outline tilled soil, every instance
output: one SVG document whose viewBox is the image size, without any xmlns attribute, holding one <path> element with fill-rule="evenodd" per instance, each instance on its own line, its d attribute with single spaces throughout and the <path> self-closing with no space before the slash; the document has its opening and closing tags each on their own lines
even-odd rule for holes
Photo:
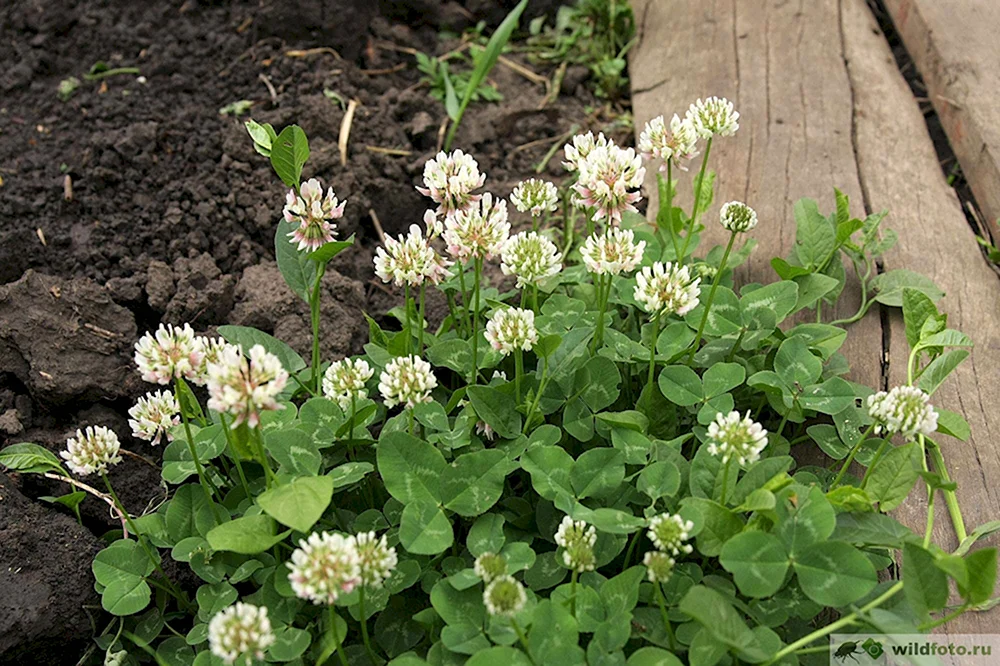
<svg viewBox="0 0 1000 666">
<path fill-rule="evenodd" d="M 136 336 L 162 322 L 189 322 L 201 332 L 226 322 L 254 326 L 277 335 L 305 353 L 309 344 L 308 309 L 284 286 L 273 262 L 273 236 L 285 193 L 266 160 L 254 152 L 242 124 L 248 117 L 280 127 L 296 122 L 310 137 L 311 157 L 303 176 L 320 178 L 348 202 L 339 233 L 358 236 L 358 246 L 336 258 L 323 289 L 322 353 L 330 359 L 359 352 L 368 335 L 361 311 L 380 318 L 401 296 L 373 279 L 371 259 L 379 238 L 373 218 L 392 236 L 419 222 L 428 202 L 416 192 L 424 161 L 438 150 L 445 110 L 429 93 L 414 65 L 413 50 L 441 54 L 461 44 L 440 41 L 438 31 L 460 32 L 482 18 L 495 25 L 515 2 L 487 0 L 299 0 L 135 2 L 131 0 L 6 0 L 0 11 L 0 234 L 0 444 L 29 440 L 58 451 L 75 428 L 100 424 L 114 428 L 126 447 L 155 460 L 159 451 L 128 436 L 126 409 L 148 388 L 138 380 L 129 353 Z M 114 526 L 103 504 L 88 499 L 82 506 L 84 528 L 36 498 L 68 491 L 58 482 L 14 475 L 0 482 L 0 664 L 21 663 L 30 649 L 33 663 L 74 663 L 93 633 L 84 604 L 103 627 L 88 567 L 101 535 Z M 505 197 L 517 181 L 528 176 L 569 128 L 604 130 L 602 107 L 585 86 L 586 69 L 569 68 L 558 97 L 546 102 L 546 86 L 499 64 L 491 76 L 505 101 L 471 107 L 454 143 L 478 158 L 490 191 Z M 129 510 L 140 512 L 163 496 L 156 470 L 130 457 L 110 475 Z M 351 128 L 347 164 L 342 164 L 337 144 L 346 103 L 359 102 Z M 97 61 L 140 71 L 87 82 L 84 76 Z M 254 103 L 243 116 L 220 115 L 220 109 L 242 99 Z M 60 81 L 74 76 L 82 83 L 66 101 L 57 94 Z M 542 170 L 542 177 L 561 179 L 560 150 Z M 521 25 L 558 2 L 533 0 Z M 509 56 L 547 78 L 553 74 L 516 53 Z M 58 636 L 58 650 L 38 649 Z M 629 143 L 627 126 L 615 138 Z"/>
</svg>

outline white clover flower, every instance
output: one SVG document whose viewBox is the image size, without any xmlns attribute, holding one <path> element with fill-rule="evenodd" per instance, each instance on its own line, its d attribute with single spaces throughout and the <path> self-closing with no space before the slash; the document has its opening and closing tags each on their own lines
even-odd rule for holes
<svg viewBox="0 0 1000 666">
<path fill-rule="evenodd" d="M 412 355 L 403 357 L 397 357 L 388 363 L 379 378 L 379 390 L 387 407 L 391 408 L 399 404 L 404 404 L 408 408 L 413 408 L 417 403 L 429 402 L 431 392 L 438 384 L 430 364 L 422 358 Z"/>
<path fill-rule="evenodd" d="M 603 133 L 599 133 L 596 138 L 591 131 L 586 133 L 574 136 L 570 143 L 565 144 L 564 149 L 566 160 L 562 165 L 569 171 L 574 171 L 578 170 L 580 162 L 586 159 L 589 154 L 596 148 L 601 147 L 607 147 L 609 140 L 605 137 Z"/>
<path fill-rule="evenodd" d="M 447 217 L 464 210 L 477 202 L 481 195 L 471 194 L 476 189 L 483 186 L 486 176 L 480 173 L 478 164 L 474 158 L 459 149 L 449 154 L 440 151 L 437 156 L 425 163 L 423 175 L 424 187 L 415 188 L 422 194 L 429 197 L 439 206 L 438 212 Z"/>
<path fill-rule="evenodd" d="M 699 304 L 699 292 L 700 278 L 691 279 L 689 268 L 678 264 L 656 262 L 650 267 L 644 267 L 636 276 L 637 283 L 634 292 L 634 297 L 644 310 L 653 317 L 675 314 L 682 316 L 694 309 Z"/>
<path fill-rule="evenodd" d="M 506 575 L 507 573 L 507 563 L 506 558 L 502 555 L 490 552 L 485 552 L 475 559 L 473 570 L 476 576 L 482 579 L 485 583 L 489 583 L 493 580 Z"/>
<path fill-rule="evenodd" d="M 484 421 L 477 421 L 475 428 L 476 435 L 480 435 L 488 441 L 493 441 L 496 437 L 497 434 L 491 426 Z"/>
<path fill-rule="evenodd" d="M 665 513 L 656 516 L 650 520 L 648 534 L 649 538 L 659 550 L 675 556 L 681 553 L 690 554 L 693 549 L 691 545 L 686 543 L 689 538 L 690 531 L 694 526 L 691 520 L 685 520 L 679 515 L 673 515 Z"/>
<path fill-rule="evenodd" d="M 77 430 L 76 437 L 67 440 L 67 450 L 60 452 L 62 457 L 71 471 L 80 476 L 87 476 L 94 473 L 105 473 L 108 467 L 121 463 L 119 439 L 113 431 L 104 426 L 87 427 L 85 431 Z"/>
<path fill-rule="evenodd" d="M 884 431 L 890 435 L 898 433 L 910 441 L 920 434 L 928 436 L 937 431 L 938 414 L 930 404 L 928 394 L 914 386 L 896 386 L 888 392 L 881 391 L 868 397 L 867 402 L 869 414 L 876 422 L 874 433 L 880 433 Z"/>
<path fill-rule="evenodd" d="M 562 521 L 554 537 L 556 544 L 563 549 L 563 562 L 567 568 L 580 572 L 593 571 L 596 566 L 596 560 L 593 550 L 597 538 L 596 529 L 583 521 L 573 521 L 569 516 L 565 516 Z"/>
<path fill-rule="evenodd" d="M 527 596 L 523 585 L 511 576 L 505 575 L 496 578 L 486 586 L 483 595 L 483 601 L 488 613 L 493 616 L 510 618 L 516 615 L 526 606 Z"/>
<path fill-rule="evenodd" d="M 385 247 L 377 248 L 374 260 L 375 272 L 385 283 L 392 282 L 398 286 L 405 284 L 418 287 L 427 279 L 438 285 L 447 275 L 447 268 L 451 263 L 438 255 L 423 236 L 421 229 L 416 225 L 411 225 L 408 236 L 399 236 L 397 240 L 390 237 L 385 240 Z"/>
<path fill-rule="evenodd" d="M 589 272 L 600 275 L 616 275 L 633 271 L 641 262 L 646 242 L 641 240 L 635 244 L 633 231 L 616 227 L 609 227 L 602 233 L 596 233 L 587 238 L 580 251 L 584 264 Z"/>
<path fill-rule="evenodd" d="M 668 129 L 663 116 L 658 116 L 647 123 L 638 143 L 638 148 L 643 158 L 649 160 L 658 159 L 662 161 L 660 171 L 666 171 L 666 164 L 669 159 L 681 169 L 685 169 L 685 162 L 697 155 L 696 146 L 698 135 L 692 122 L 688 119 L 682 121 L 675 113 Z"/>
<path fill-rule="evenodd" d="M 490 259 L 501 251 L 509 236 L 510 227 L 506 203 L 503 199 L 494 200 L 492 194 L 485 192 L 479 202 L 446 218 L 443 236 L 449 254 L 463 262 L 474 257 Z"/>
<path fill-rule="evenodd" d="M 269 618 L 267 607 L 238 602 L 214 614 L 209 624 L 208 637 L 211 653 L 227 664 L 232 664 L 242 657 L 242 662 L 248 666 L 255 660 L 263 660 L 266 650 L 276 641 Z"/>
<path fill-rule="evenodd" d="M 286 565 L 290 570 L 288 577 L 292 587 L 298 597 L 319 604 L 333 605 L 342 593 L 349 594 L 362 581 L 359 558 L 353 538 L 326 532 L 319 533 L 314 532 L 306 539 L 302 539 Z"/>
<path fill-rule="evenodd" d="M 284 219 L 289 223 L 299 225 L 289 234 L 290 242 L 297 245 L 298 250 L 314 250 L 335 239 L 336 224 L 332 220 L 342 218 L 346 201 L 340 202 L 331 187 L 324 198 L 322 184 L 315 177 L 301 184 L 298 195 L 294 190 L 290 190 L 286 196 L 286 204 L 283 211 Z"/>
<path fill-rule="evenodd" d="M 361 584 L 375 588 L 381 588 L 385 580 L 392 574 L 399 562 L 395 548 L 389 546 L 385 535 L 378 538 L 373 530 L 352 537 L 355 550 L 357 554 Z"/>
<path fill-rule="evenodd" d="M 561 270 L 562 255 L 551 241 L 535 232 L 520 232 L 508 239 L 501 251 L 501 269 L 504 274 L 516 276 L 517 287 L 521 288 L 529 284 L 536 284 L 542 280 L 555 275 Z"/>
<path fill-rule="evenodd" d="M 436 238 L 442 234 L 444 229 L 443 223 L 436 210 L 430 209 L 427 209 L 424 214 L 423 219 L 428 240 Z"/>
<path fill-rule="evenodd" d="M 700 99 L 691 105 L 686 115 L 686 120 L 690 122 L 701 138 L 708 139 L 714 135 L 725 136 L 732 136 L 739 128 L 737 121 L 741 115 L 734 110 L 733 104 L 726 99 L 712 96 L 704 100 Z"/>
<path fill-rule="evenodd" d="M 672 574 L 675 563 L 674 559 L 664 552 L 658 551 L 649 551 L 644 555 L 643 562 L 647 569 L 647 577 L 650 582 L 657 583 L 663 583 L 668 581 Z"/>
<path fill-rule="evenodd" d="M 172 391 L 166 390 L 148 394 L 137 401 L 135 405 L 128 410 L 128 414 L 132 417 L 129 421 L 133 436 L 139 439 L 149 441 L 154 445 L 158 445 L 164 434 L 169 442 L 172 438 L 169 433 L 169 429 L 180 422 L 179 413 L 181 409 Z"/>
<path fill-rule="evenodd" d="M 278 357 L 268 352 L 260 345 L 254 345 L 249 351 L 249 360 L 243 355 L 240 347 L 231 345 L 221 351 L 217 362 L 209 364 L 207 386 L 209 394 L 208 408 L 234 416 L 233 428 L 245 422 L 252 429 L 258 425 L 260 411 L 277 410 L 284 408 L 275 400 L 286 386 L 289 376 Z"/>
<path fill-rule="evenodd" d="M 578 196 L 576 205 L 594 209 L 593 221 L 605 220 L 612 225 L 620 224 L 623 212 L 628 211 L 637 212 L 634 204 L 642 199 L 639 189 L 645 176 L 645 169 L 642 165 L 642 158 L 631 148 L 623 149 L 610 142 L 607 146 L 594 148 L 578 165 L 579 172 L 577 182 L 572 186 Z"/>
<path fill-rule="evenodd" d="M 529 212 L 534 217 L 539 217 L 545 212 L 551 212 L 557 210 L 559 199 L 558 191 L 554 183 L 532 178 L 520 182 L 515 187 L 510 197 L 512 203 L 518 211 L 525 213 Z"/>
<path fill-rule="evenodd" d="M 206 385 L 208 380 L 208 366 L 212 363 L 217 363 L 224 350 L 230 347 L 239 348 L 220 337 L 216 338 L 210 338 L 206 336 L 197 336 L 195 341 L 201 357 L 199 366 L 191 381 L 196 384 L 202 386 Z"/>
<path fill-rule="evenodd" d="M 720 456 L 723 463 L 727 463 L 731 459 L 736 459 L 740 467 L 758 461 L 761 453 L 768 443 L 766 430 L 759 424 L 750 419 L 749 410 L 743 419 L 738 411 L 733 411 L 726 415 L 719 413 L 709 426 L 707 432 L 708 450 L 711 455 Z"/>
<path fill-rule="evenodd" d="M 495 350 L 499 351 L 505 356 L 517 349 L 529 352 L 538 341 L 539 337 L 534 324 L 534 311 L 511 307 L 497 310 L 489 319 L 486 325 L 485 336 L 487 340 Z"/>
<path fill-rule="evenodd" d="M 757 213 L 750 207 L 744 203 L 736 201 L 732 201 L 723 205 L 720 212 L 720 221 L 723 227 L 732 232 L 746 232 L 751 230 L 756 227 L 758 222 Z"/>
<path fill-rule="evenodd" d="M 332 363 L 325 372 L 322 384 L 323 393 L 325 397 L 338 403 L 342 410 L 346 412 L 350 409 L 353 400 L 360 400 L 367 397 L 366 381 L 372 377 L 374 371 L 364 359 L 354 359 L 346 358 Z"/>
<path fill-rule="evenodd" d="M 196 340 L 194 332 L 189 323 L 179 327 L 161 324 L 154 334 L 147 332 L 134 346 L 135 352 L 134 361 L 138 367 L 143 380 L 152 383 L 167 385 L 175 378 L 196 380 L 202 360 L 202 351 Z"/>
</svg>

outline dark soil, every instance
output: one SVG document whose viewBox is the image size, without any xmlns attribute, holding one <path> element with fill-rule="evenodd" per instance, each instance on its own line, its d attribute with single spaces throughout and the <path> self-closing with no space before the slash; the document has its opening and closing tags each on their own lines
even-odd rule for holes
<svg viewBox="0 0 1000 666">
<path fill-rule="evenodd" d="M 392 236 L 419 222 L 428 202 L 416 192 L 424 161 L 438 149 L 445 112 L 420 81 L 411 50 L 442 54 L 460 45 L 439 40 L 439 31 L 459 33 L 481 19 L 496 25 L 515 0 L 280 0 L 135 2 L 131 0 L 8 0 L 0 5 L 0 219 L 0 444 L 31 440 L 57 452 L 76 428 L 99 424 L 113 427 L 127 448 L 156 460 L 159 450 L 130 438 L 125 412 L 148 389 L 133 371 L 130 350 L 136 336 L 162 322 L 189 322 L 200 332 L 224 323 L 251 325 L 276 334 L 304 353 L 309 346 L 308 309 L 284 287 L 273 261 L 273 236 L 285 193 L 266 160 L 253 151 L 243 120 L 301 125 L 310 138 L 311 157 L 303 176 L 320 178 L 348 202 L 339 232 L 357 235 L 359 246 L 335 259 L 324 286 L 323 354 L 330 359 L 360 352 L 368 334 L 361 311 L 378 318 L 400 301 L 400 294 L 374 279 L 371 260 L 379 238 L 372 217 Z M 92 635 L 85 604 L 103 627 L 89 569 L 98 536 L 115 527 L 103 505 L 91 499 L 81 505 L 85 528 L 36 498 L 69 490 L 57 481 L 14 475 L 0 478 L 0 664 L 20 663 L 29 649 L 32 663 L 74 663 Z M 570 68 L 557 99 L 544 103 L 547 88 L 499 64 L 490 78 L 504 96 L 503 103 L 471 107 L 454 143 L 478 158 L 490 191 L 506 197 L 518 180 L 528 177 L 569 128 L 612 130 L 619 141 L 631 143 L 630 129 L 610 127 L 610 116 L 585 85 L 586 73 Z M 157 470 L 130 457 L 110 475 L 127 507 L 138 513 L 164 496 Z M 341 165 L 337 143 L 344 110 L 336 99 L 359 101 L 350 134 L 347 165 Z M 97 61 L 141 71 L 90 82 L 84 76 Z M 249 114 L 237 118 L 219 111 L 237 100 L 253 101 Z M 554 9 L 559 0 L 533 0 L 523 20 Z M 72 76 L 83 82 L 66 101 L 56 94 L 61 81 Z M 542 177 L 561 178 L 560 152 L 542 170 Z M 514 52 L 510 57 L 547 78 L 553 74 Z"/>
</svg>

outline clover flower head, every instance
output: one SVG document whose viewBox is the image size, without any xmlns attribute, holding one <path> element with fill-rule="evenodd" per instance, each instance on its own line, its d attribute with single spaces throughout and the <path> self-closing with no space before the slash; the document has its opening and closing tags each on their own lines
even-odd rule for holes
<svg viewBox="0 0 1000 666">
<path fill-rule="evenodd" d="M 427 209 L 424 214 L 423 219 L 428 240 L 436 238 L 442 234 L 444 229 L 443 223 L 437 211 L 432 209 Z"/>
<path fill-rule="evenodd" d="M 285 389 L 289 376 L 278 357 L 268 352 L 260 345 L 254 345 L 249 352 L 249 359 L 244 356 L 240 347 L 231 345 L 221 350 L 217 361 L 208 365 L 208 377 L 207 386 L 209 394 L 208 407 L 216 411 L 233 415 L 233 428 L 245 422 L 251 428 L 258 426 L 261 411 L 279 410 L 284 407 L 277 402 L 277 396 Z"/>
<path fill-rule="evenodd" d="M 536 284 L 540 281 L 555 275 L 561 270 L 562 255 L 549 239 L 533 231 L 519 233 L 509 238 L 501 250 L 501 269 L 504 274 L 516 276 L 516 282 L 518 289 L 530 284 Z"/>
<path fill-rule="evenodd" d="M 723 227 L 732 232 L 746 232 L 751 230 L 756 227 L 758 222 L 757 213 L 750 207 L 744 203 L 736 201 L 732 201 L 723 205 L 720 212 L 720 221 Z"/>
<path fill-rule="evenodd" d="M 700 137 L 704 139 L 710 138 L 715 135 L 722 136 L 732 136 L 739 128 L 738 121 L 740 114 L 734 110 L 733 104 L 726 99 L 712 96 L 704 100 L 699 98 L 687 111 L 686 120 L 690 122 Z"/>
<path fill-rule="evenodd" d="M 486 326 L 485 337 L 494 349 L 501 352 L 505 356 L 517 349 L 529 352 L 538 341 L 539 337 L 534 322 L 534 311 L 517 308 L 503 308 L 496 311 L 488 321 Z"/>
<path fill-rule="evenodd" d="M 524 586 L 510 575 L 503 575 L 492 580 L 486 587 L 483 594 L 484 604 L 489 615 L 509 618 L 514 616 L 526 607 L 527 597 Z"/>
<path fill-rule="evenodd" d="M 76 437 L 67 440 L 67 450 L 60 452 L 62 457 L 71 471 L 79 476 L 85 476 L 95 473 L 105 473 L 108 467 L 118 464 L 122 459 L 120 455 L 120 443 L 116 434 L 110 429 L 104 426 L 86 427 L 85 431 L 77 430 Z"/>
<path fill-rule="evenodd" d="M 565 516 L 562 521 L 554 537 L 556 544 L 563 549 L 563 562 L 567 568 L 580 572 L 593 571 L 596 566 L 596 558 L 594 554 L 594 547 L 597 538 L 596 529 L 583 521 L 573 521 L 569 516 Z"/>
<path fill-rule="evenodd" d="M 620 224 L 623 212 L 628 211 L 637 212 L 634 204 L 642 199 L 639 189 L 645 176 L 645 169 L 642 165 L 642 159 L 632 148 L 624 149 L 610 142 L 607 146 L 594 148 L 578 165 L 579 175 L 573 188 L 577 196 L 576 202 L 579 207 L 594 208 L 593 218 L 595 222 L 604 220 L 613 225 Z"/>
<path fill-rule="evenodd" d="M 205 336 L 199 336 L 194 339 L 201 356 L 200 363 L 195 374 L 190 380 L 194 383 L 201 386 L 207 385 L 208 380 L 208 366 L 213 363 L 217 363 L 224 350 L 231 347 L 237 348 L 221 337 L 213 338 Z"/>
<path fill-rule="evenodd" d="M 493 428 L 486 422 L 481 420 L 476 422 L 475 429 L 476 434 L 481 436 L 488 441 L 493 441 L 496 437 L 497 434 Z"/>
<path fill-rule="evenodd" d="M 490 259 L 501 251 L 508 238 L 510 229 L 506 201 L 502 199 L 495 199 L 491 193 L 485 193 L 478 202 L 446 218 L 443 236 L 449 254 L 463 262 L 473 257 Z"/>
<path fill-rule="evenodd" d="M 768 443 L 766 430 L 758 423 L 750 419 L 749 412 L 742 419 L 739 411 L 732 411 L 727 415 L 719 413 L 709 426 L 707 432 L 708 450 L 711 455 L 720 456 L 723 463 L 727 463 L 731 459 L 735 459 L 740 466 L 750 464 L 758 460 L 761 453 Z"/>
<path fill-rule="evenodd" d="M 148 393 L 137 401 L 135 405 L 128 410 L 130 426 L 134 437 L 151 442 L 154 445 L 158 445 L 164 434 L 169 442 L 172 438 L 169 433 L 169 429 L 180 422 L 179 415 L 180 407 L 173 393 L 169 390 Z"/>
<path fill-rule="evenodd" d="M 686 543 L 689 538 L 690 531 L 694 526 L 690 520 L 685 520 L 681 516 L 665 513 L 656 516 L 650 520 L 648 534 L 649 538 L 659 550 L 674 556 L 682 553 L 686 554 L 691 553 L 693 549 L 691 545 Z"/>
<path fill-rule="evenodd" d="M 675 562 L 673 558 L 665 552 L 659 551 L 648 551 L 644 556 L 643 563 L 647 570 L 647 577 L 650 582 L 657 583 L 663 583 L 668 581 L 672 575 Z"/>
<path fill-rule="evenodd" d="M 705 262 L 695 262 L 692 267 L 695 274 L 701 279 L 706 280 L 710 280 L 714 278 L 718 272 L 718 267 L 712 265 Z"/>
<path fill-rule="evenodd" d="M 359 557 L 353 538 L 326 532 L 314 532 L 306 539 L 302 539 L 287 565 L 290 570 L 288 578 L 294 591 L 299 598 L 311 601 L 315 604 L 333 605 L 342 593 L 348 594 L 362 582 Z"/>
<path fill-rule="evenodd" d="M 339 201 L 331 187 L 324 197 L 322 185 L 317 179 L 313 178 L 301 184 L 298 195 L 293 188 L 286 194 L 286 202 L 283 213 L 286 222 L 298 225 L 288 236 L 292 244 L 297 244 L 298 250 L 314 250 L 335 239 L 336 224 L 332 221 L 342 217 L 346 201 Z"/>
<path fill-rule="evenodd" d="M 379 378 L 379 390 L 387 407 L 391 408 L 399 404 L 403 404 L 408 408 L 412 408 L 418 403 L 429 402 L 431 391 L 437 387 L 437 381 L 430 364 L 425 360 L 419 357 L 411 355 L 395 358 L 388 363 Z"/>
<path fill-rule="evenodd" d="M 395 548 L 389 546 L 385 534 L 378 538 L 374 531 L 358 534 L 352 538 L 358 560 L 361 584 L 376 588 L 382 587 L 383 583 L 394 571 L 398 563 L 398 558 Z"/>
<path fill-rule="evenodd" d="M 135 351 L 134 360 L 144 381 L 165 385 L 177 378 L 196 380 L 202 359 L 202 352 L 193 330 L 189 324 L 178 326 L 161 324 L 155 333 L 147 332 L 134 346 Z"/>
<path fill-rule="evenodd" d="M 208 626 L 208 638 L 211 653 L 227 664 L 233 664 L 238 660 L 248 666 L 255 660 L 263 660 L 265 651 L 276 641 L 268 615 L 268 609 L 243 602 L 238 602 L 214 614 Z"/>
<path fill-rule="evenodd" d="M 896 386 L 888 392 L 881 391 L 868 397 L 867 404 L 869 414 L 875 421 L 875 433 L 902 434 L 907 440 L 912 440 L 918 435 L 928 436 L 937 430 L 938 414 L 930 404 L 928 394 L 914 386 Z"/>
<path fill-rule="evenodd" d="M 476 558 L 473 569 L 475 574 L 486 583 L 490 583 L 494 579 L 507 575 L 507 562 L 504 556 L 496 553 L 486 552 Z"/>
<path fill-rule="evenodd" d="M 518 211 L 525 213 L 529 212 L 534 217 L 539 217 L 545 212 L 551 212 L 557 210 L 559 198 L 557 187 L 552 183 L 538 179 L 531 178 L 520 182 L 515 187 L 510 197 L 512 203 Z"/>
<path fill-rule="evenodd" d="M 347 358 L 332 362 L 324 374 L 322 385 L 323 392 L 325 397 L 338 403 L 343 411 L 349 410 L 353 401 L 367 398 L 366 381 L 372 377 L 374 371 L 364 359 L 355 359 Z"/>
<path fill-rule="evenodd" d="M 585 134 L 580 134 L 573 137 L 570 143 L 565 144 L 564 149 L 566 160 L 562 165 L 569 171 L 577 171 L 579 167 L 580 162 L 586 159 L 589 154 L 598 147 L 605 147 L 610 143 L 603 133 L 599 133 L 596 138 L 592 132 L 588 132 Z"/>
<path fill-rule="evenodd" d="M 425 163 L 423 177 L 424 187 L 417 187 L 418 192 L 431 198 L 438 206 L 438 212 L 447 217 L 464 210 L 477 202 L 481 195 L 471 194 L 476 189 L 483 186 L 486 176 L 480 173 L 478 164 L 472 156 L 459 149 L 451 153 L 439 152 L 438 155 Z"/>
<path fill-rule="evenodd" d="M 421 229 L 416 225 L 411 225 L 407 236 L 400 235 L 397 240 L 390 237 L 385 240 L 385 247 L 377 248 L 374 260 L 375 272 L 385 283 L 392 282 L 398 286 L 405 285 L 418 286 L 429 280 L 437 285 L 447 274 L 447 267 L 450 263 L 439 256 L 424 237 Z"/>
<path fill-rule="evenodd" d="M 656 262 L 650 267 L 644 267 L 636 276 L 637 283 L 634 292 L 634 297 L 644 310 L 653 317 L 675 314 L 682 317 L 698 305 L 700 278 L 691 278 L 689 267 L 669 262 Z"/>
<path fill-rule="evenodd" d="M 617 227 L 609 227 L 602 233 L 596 233 L 587 238 L 580 251 L 584 264 L 589 272 L 600 275 L 616 275 L 633 271 L 641 262 L 646 242 L 641 240 L 637 244 L 634 240 L 634 231 Z"/>
<path fill-rule="evenodd" d="M 647 123 L 644 130 L 640 136 L 638 147 L 642 157 L 648 160 L 658 159 L 662 161 L 660 171 L 666 171 L 668 159 L 681 169 L 685 169 L 685 162 L 697 155 L 696 146 L 698 135 L 690 119 L 681 120 L 675 113 L 668 128 L 663 116 L 658 116 Z"/>
</svg>

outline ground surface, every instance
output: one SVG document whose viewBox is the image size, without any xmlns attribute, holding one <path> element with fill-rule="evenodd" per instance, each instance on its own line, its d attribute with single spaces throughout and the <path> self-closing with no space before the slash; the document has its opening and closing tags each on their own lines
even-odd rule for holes
<svg viewBox="0 0 1000 666">
<path fill-rule="evenodd" d="M 277 127 L 297 122 L 309 135 L 313 153 L 304 173 L 330 183 L 347 203 L 341 234 L 356 234 L 360 247 L 338 257 L 325 283 L 321 348 L 329 360 L 360 351 L 368 335 L 361 311 L 380 317 L 399 297 L 373 279 L 371 256 L 379 238 L 372 217 L 392 236 L 421 221 L 426 202 L 416 191 L 424 161 L 437 150 L 444 110 L 420 83 L 411 50 L 440 54 L 460 45 L 439 41 L 439 30 L 462 31 L 481 18 L 496 24 L 514 2 L 417 0 L 374 2 L 358 0 L 187 2 L 12 0 L 0 5 L 0 60 L 10 65 L 0 72 L 0 443 L 33 441 L 58 451 L 75 428 L 99 424 L 114 427 L 128 448 L 155 459 L 159 451 L 127 437 L 126 409 L 146 390 L 132 369 L 130 349 L 137 335 L 163 322 L 189 322 L 201 332 L 223 323 L 251 325 L 273 333 L 305 352 L 309 338 L 307 309 L 283 285 L 273 261 L 273 236 L 284 193 L 266 160 L 255 154 L 242 124 L 248 116 Z M 65 663 L 65 654 L 86 643 L 93 629 L 80 604 L 96 605 L 88 567 L 99 536 L 113 526 L 100 502 L 83 502 L 84 531 L 40 558 L 51 538 L 48 521 L 60 519 L 70 536 L 73 522 L 34 498 L 66 491 L 59 483 L 33 478 L 12 478 L 0 483 L 0 599 L 0 663 L 20 663 L 24 651 L 56 633 L 66 641 L 59 656 L 36 656 L 34 663 Z M 471 109 L 455 143 L 478 158 L 490 191 L 505 197 L 517 181 L 527 176 L 571 126 L 603 129 L 600 105 L 582 83 L 587 70 L 567 73 L 559 98 L 543 106 L 547 88 L 501 65 L 491 75 L 505 102 Z M 111 476 L 126 505 L 139 511 L 161 496 L 157 471 L 129 458 Z M 337 145 L 344 110 L 335 98 L 360 102 L 351 129 L 347 164 L 342 166 Z M 141 73 L 88 82 L 83 77 L 98 60 L 112 67 L 137 67 Z M 218 109 L 241 99 L 254 102 L 247 116 L 222 116 Z M 83 83 L 66 102 L 56 94 L 61 81 L 73 75 Z M 35 582 L 47 584 L 39 598 L 7 593 Z M 528 18 L 559 3 L 538 0 L 528 9 Z M 562 172 L 558 157 L 542 173 L 555 179 Z M 29 506 L 30 523 L 14 520 L 22 505 Z M 616 138 L 631 141 L 627 129 Z"/>
</svg>

